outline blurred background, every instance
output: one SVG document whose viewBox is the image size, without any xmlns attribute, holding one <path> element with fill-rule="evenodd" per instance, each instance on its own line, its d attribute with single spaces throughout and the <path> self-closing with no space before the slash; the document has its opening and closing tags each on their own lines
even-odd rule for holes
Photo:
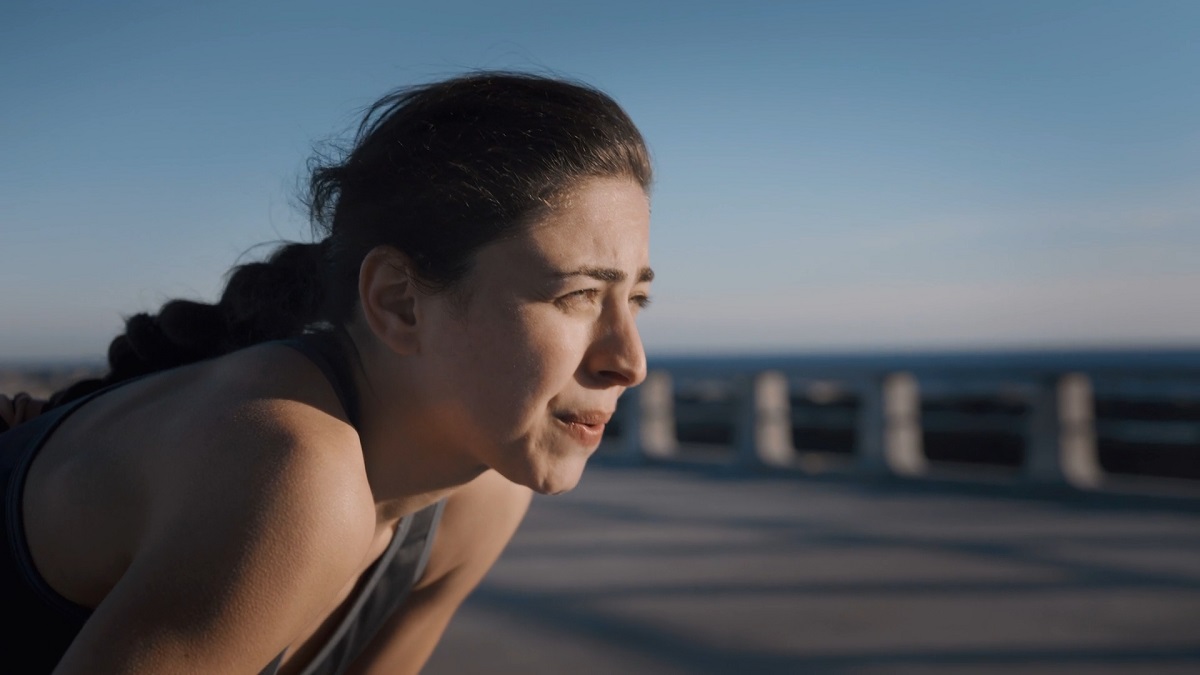
<svg viewBox="0 0 1200 675">
<path fill-rule="evenodd" d="M 536 500 L 527 525 L 453 625 L 429 672 L 1196 672 L 1200 667 L 1200 74 L 1200 3 L 1184 0 L 665 2 L 227 2 L 12 2 L 4 5 L 0 46 L 0 391 L 46 392 L 96 368 L 125 317 L 176 297 L 215 299 L 230 265 L 266 254 L 264 244 L 311 237 L 297 200 L 314 146 L 347 137 L 364 107 L 392 88 L 480 68 L 531 70 L 584 80 L 612 94 L 640 125 L 656 158 L 652 243 L 654 305 L 640 322 L 657 385 L 629 398 L 585 482 L 571 495 Z"/>
</svg>

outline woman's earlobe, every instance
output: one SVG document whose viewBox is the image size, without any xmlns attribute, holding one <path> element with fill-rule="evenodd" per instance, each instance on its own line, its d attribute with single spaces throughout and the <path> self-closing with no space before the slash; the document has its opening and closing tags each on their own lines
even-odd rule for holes
<svg viewBox="0 0 1200 675">
<path fill-rule="evenodd" d="M 383 245 L 371 250 L 364 258 L 359 272 L 359 299 L 367 324 L 378 339 L 399 354 L 414 354 L 419 352 L 418 327 L 419 320 L 418 301 L 419 290 L 412 279 L 410 262 L 407 256 L 395 248 Z"/>
</svg>

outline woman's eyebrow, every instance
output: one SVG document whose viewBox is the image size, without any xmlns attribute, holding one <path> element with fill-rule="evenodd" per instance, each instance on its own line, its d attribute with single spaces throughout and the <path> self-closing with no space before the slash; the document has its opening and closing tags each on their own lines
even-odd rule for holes
<svg viewBox="0 0 1200 675">
<path fill-rule="evenodd" d="M 624 271 L 613 268 L 602 268 L 585 266 L 572 271 L 555 274 L 558 278 L 563 279 L 575 276 L 586 276 L 601 281 L 613 283 L 623 281 L 628 277 Z M 650 283 L 655 277 L 653 270 L 648 267 L 643 267 L 638 274 L 638 283 Z"/>
</svg>

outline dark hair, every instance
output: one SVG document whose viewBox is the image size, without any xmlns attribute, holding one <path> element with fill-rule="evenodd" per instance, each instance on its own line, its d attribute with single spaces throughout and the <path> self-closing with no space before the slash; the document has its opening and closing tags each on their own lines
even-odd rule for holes
<svg viewBox="0 0 1200 675">
<path fill-rule="evenodd" d="M 391 245 L 410 257 L 417 282 L 432 292 L 449 289 L 465 275 L 478 248 L 507 235 L 543 214 L 561 195 L 588 177 L 627 177 L 649 190 L 652 176 L 649 154 L 640 132 L 612 97 L 584 84 L 542 75 L 492 71 L 478 72 L 395 91 L 368 107 L 350 147 L 332 157 L 322 154 L 310 161 L 311 179 L 305 200 L 318 242 L 283 244 L 264 261 L 235 266 L 217 305 L 178 299 L 166 303 L 156 315 L 136 314 L 126 321 L 125 333 L 114 339 L 108 351 L 109 371 L 103 378 L 81 382 L 53 395 L 50 405 L 58 405 L 116 381 L 224 354 L 263 341 L 291 337 L 318 326 L 340 328 L 350 320 L 357 303 L 357 272 L 366 253 L 380 245 Z"/>
</svg>

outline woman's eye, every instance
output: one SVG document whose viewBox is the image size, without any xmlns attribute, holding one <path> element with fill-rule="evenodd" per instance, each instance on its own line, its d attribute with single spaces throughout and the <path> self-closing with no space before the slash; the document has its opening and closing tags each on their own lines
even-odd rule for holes
<svg viewBox="0 0 1200 675">
<path fill-rule="evenodd" d="M 596 301 L 600 295 L 600 289 L 583 289 L 569 293 L 558 298 L 555 303 L 561 307 L 566 308 L 590 304 Z"/>
</svg>

